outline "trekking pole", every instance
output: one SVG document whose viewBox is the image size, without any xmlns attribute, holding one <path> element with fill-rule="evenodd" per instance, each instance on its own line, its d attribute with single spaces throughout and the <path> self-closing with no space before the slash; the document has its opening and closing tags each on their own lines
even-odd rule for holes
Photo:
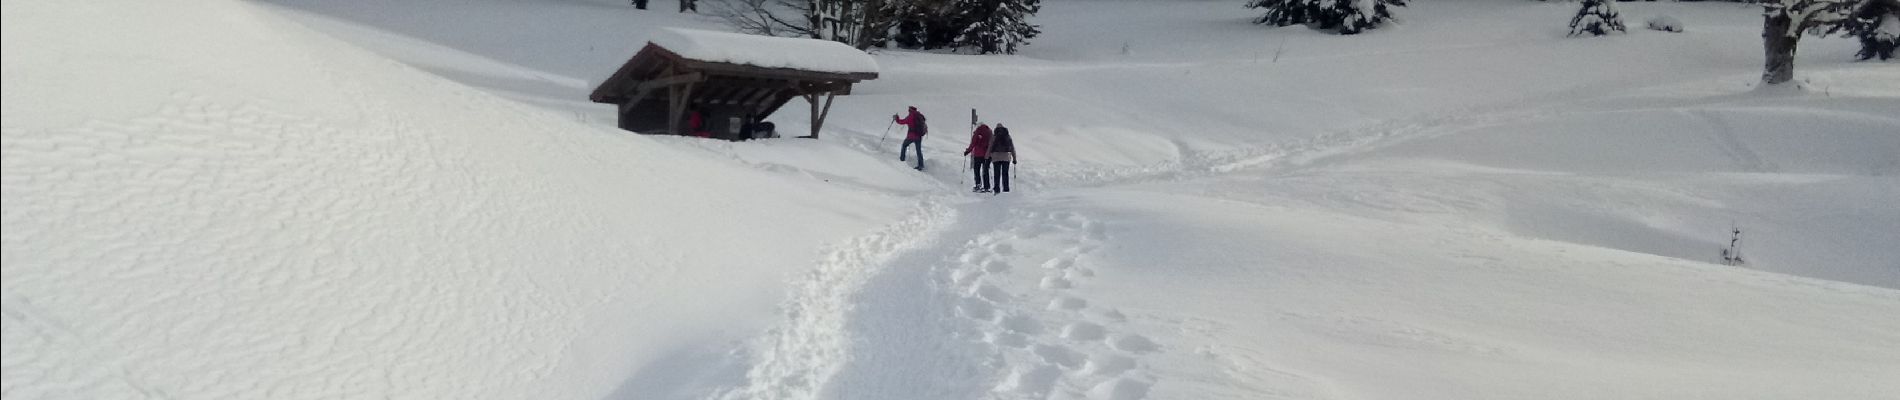
<svg viewBox="0 0 1900 400">
<path fill-rule="evenodd" d="M 887 129 L 883 133 L 880 140 L 880 145 L 884 144 L 888 138 L 891 129 L 894 125 L 895 121 L 894 120 L 887 124 Z"/>
</svg>

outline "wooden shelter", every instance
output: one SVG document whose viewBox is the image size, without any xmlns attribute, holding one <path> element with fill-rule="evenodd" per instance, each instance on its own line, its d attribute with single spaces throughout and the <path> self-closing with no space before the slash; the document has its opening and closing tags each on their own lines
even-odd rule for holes
<svg viewBox="0 0 1900 400">
<path fill-rule="evenodd" d="M 834 96 L 849 94 L 854 83 L 878 78 L 876 64 L 867 54 L 839 43 L 809 39 L 783 38 L 728 33 L 671 29 L 648 43 L 591 93 L 590 101 L 618 105 L 618 127 L 635 132 L 692 135 L 688 128 L 689 111 L 699 111 L 712 138 L 739 139 L 740 124 L 762 121 L 794 98 L 803 98 L 811 104 L 810 137 L 817 137 Z"/>
</svg>

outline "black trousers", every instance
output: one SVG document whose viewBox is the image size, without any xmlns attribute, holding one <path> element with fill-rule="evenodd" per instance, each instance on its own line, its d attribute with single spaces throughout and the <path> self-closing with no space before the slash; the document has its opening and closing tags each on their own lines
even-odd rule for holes
<svg viewBox="0 0 1900 400">
<path fill-rule="evenodd" d="M 978 190 L 983 190 L 993 187 L 990 178 L 990 159 L 986 157 L 972 157 L 972 169 L 975 185 Z"/>
<path fill-rule="evenodd" d="M 1010 192 L 1009 173 L 1010 162 L 1004 161 L 996 161 L 991 163 L 993 165 L 990 172 L 993 174 L 993 182 L 991 189 L 1002 192 Z"/>
</svg>

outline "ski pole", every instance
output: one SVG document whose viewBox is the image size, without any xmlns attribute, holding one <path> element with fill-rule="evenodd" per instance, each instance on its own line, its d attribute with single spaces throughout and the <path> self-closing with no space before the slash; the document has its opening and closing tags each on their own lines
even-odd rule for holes
<svg viewBox="0 0 1900 400">
<path fill-rule="evenodd" d="M 880 145 L 884 144 L 888 138 L 891 129 L 894 125 L 895 121 L 894 120 L 887 124 L 887 128 L 881 137 L 880 141 Z"/>
</svg>

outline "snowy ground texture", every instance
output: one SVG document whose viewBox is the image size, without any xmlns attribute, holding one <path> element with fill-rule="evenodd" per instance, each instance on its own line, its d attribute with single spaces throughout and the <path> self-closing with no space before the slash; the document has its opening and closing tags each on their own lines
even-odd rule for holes
<svg viewBox="0 0 1900 400">
<path fill-rule="evenodd" d="M 1049 2 L 1035 20 L 1047 32 L 1018 56 L 975 56 L 889 51 L 873 55 L 882 76 L 837 99 L 823 140 L 780 139 L 738 143 L 626 134 L 613 128 L 612 107 L 587 103 L 585 93 L 664 28 L 722 29 L 715 19 L 594 0 L 302 0 L 99 3 L 11 0 L 0 4 L 5 121 L 0 127 L 2 395 L 10 399 L 1606 399 L 1900 399 L 1900 71 L 1893 63 L 1851 63 L 1851 40 L 1807 39 L 1798 62 L 1805 91 L 1753 89 L 1760 58 L 1757 9 L 1729 3 L 1621 3 L 1627 21 L 1669 15 L 1689 28 L 1681 34 L 1644 30 L 1598 38 L 1564 38 L 1574 4 L 1509 0 L 1433 0 L 1400 10 L 1401 24 L 1353 37 L 1253 25 L 1240 1 Z M 1015 194 L 973 195 L 958 163 L 968 108 L 1012 129 L 1021 152 Z M 886 118 L 912 104 L 934 118 L 922 174 L 895 160 Z M 1746 267 L 1713 265 L 1731 227 L 1742 228 Z M 805 126 L 802 115 L 774 115 L 780 127 Z"/>
</svg>

